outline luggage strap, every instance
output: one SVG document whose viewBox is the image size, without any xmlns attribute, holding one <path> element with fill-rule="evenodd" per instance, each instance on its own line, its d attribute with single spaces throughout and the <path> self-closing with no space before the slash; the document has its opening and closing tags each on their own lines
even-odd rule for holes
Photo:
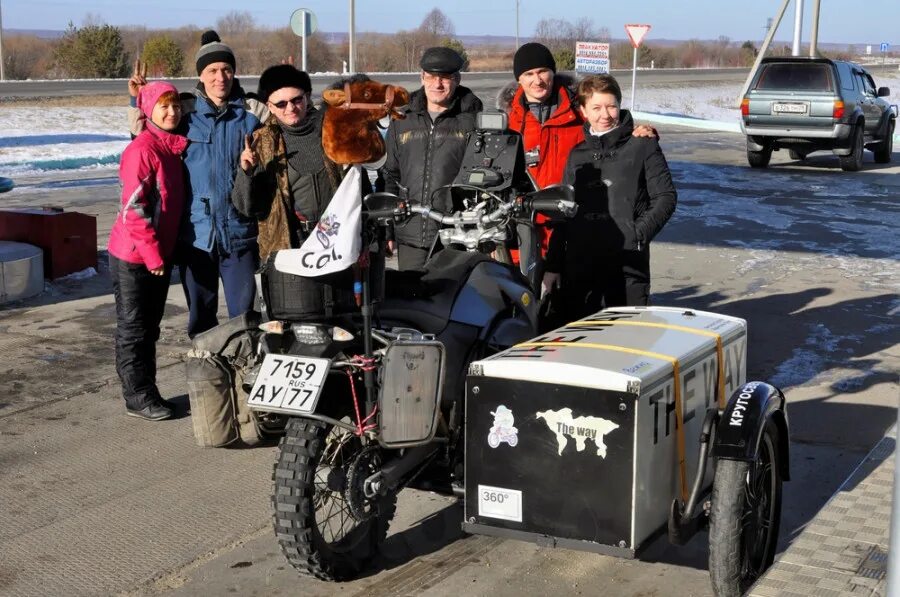
<svg viewBox="0 0 900 597">
<path fill-rule="evenodd" d="M 603 325 L 620 325 L 666 329 L 714 338 L 716 343 L 717 365 L 717 389 L 719 409 L 723 411 L 726 402 L 724 364 L 725 366 L 722 336 L 715 332 L 678 325 L 654 322 L 632 321 L 583 320 L 569 323 L 565 327 L 573 327 Z"/>
</svg>

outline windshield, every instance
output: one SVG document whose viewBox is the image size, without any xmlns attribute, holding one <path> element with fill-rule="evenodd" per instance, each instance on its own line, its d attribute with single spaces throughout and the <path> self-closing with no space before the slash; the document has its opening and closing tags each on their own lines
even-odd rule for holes
<svg viewBox="0 0 900 597">
<path fill-rule="evenodd" d="M 763 66 L 763 70 L 758 79 L 755 89 L 762 90 L 781 90 L 785 89 L 805 91 L 833 91 L 832 69 L 829 64 L 816 63 L 812 64 L 804 63 L 774 63 Z"/>
</svg>

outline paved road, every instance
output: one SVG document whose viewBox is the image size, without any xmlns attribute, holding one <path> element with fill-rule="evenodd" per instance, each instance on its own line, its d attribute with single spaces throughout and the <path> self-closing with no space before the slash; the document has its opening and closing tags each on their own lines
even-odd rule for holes
<svg viewBox="0 0 900 597">
<path fill-rule="evenodd" d="M 14 81 L 0 82 L 0 99 L 11 98 L 53 97 L 127 93 L 126 80 L 71 80 L 67 81 Z M 667 70 L 640 71 L 639 75 L 642 85 L 650 85 L 671 83 L 688 84 L 743 81 L 748 71 L 744 69 L 675 69 Z M 512 79 L 512 75 L 507 73 L 464 73 L 463 78 L 464 84 L 474 89 L 477 93 L 487 90 L 496 90 Z M 418 87 L 420 83 L 416 75 L 402 74 L 379 74 L 374 78 L 412 88 Z M 325 86 L 337 79 L 337 75 L 313 75 L 314 94 L 319 94 Z M 258 76 L 238 76 L 246 90 L 255 90 L 258 82 Z M 182 92 L 191 88 L 197 83 L 195 77 L 175 80 L 176 85 Z M 630 71 L 613 71 L 618 78 L 630 77 Z"/>
<path fill-rule="evenodd" d="M 53 282 L 42 297 L 0 310 L 0 585 L 0 595 L 170 594 L 175 595 L 437 595 L 460 594 L 709 595 L 705 533 L 680 550 L 658 540 L 636 562 L 459 533 L 460 506 L 451 498 L 409 490 L 401 493 L 399 513 L 380 558 L 361 580 L 336 586 L 298 577 L 281 556 L 270 528 L 269 497 L 274 449 L 204 450 L 194 447 L 190 417 L 153 425 L 124 417 L 111 358 L 114 311 L 106 267 L 100 266 L 100 275 L 87 281 Z M 784 386 L 790 403 L 792 480 L 785 488 L 782 547 L 791 540 L 894 421 L 899 367 L 896 281 L 900 278 L 896 197 L 900 189 L 900 168 L 875 166 L 869 153 L 862 173 L 841 173 L 833 156 L 822 156 L 800 165 L 777 153 L 768 171 L 746 168 L 740 135 L 661 127 L 662 141 L 680 193 L 679 211 L 653 246 L 653 295 L 655 304 L 710 309 L 749 320 L 748 375 Z M 17 189 L 0 197 L 0 206 L 54 204 L 98 215 L 98 237 L 104 239 L 115 216 L 117 187 L 113 173 L 101 171 L 77 180 L 63 178 L 19 179 Z M 182 365 L 186 314 L 180 290 L 173 286 L 159 346 L 161 391 L 186 407 Z"/>
</svg>

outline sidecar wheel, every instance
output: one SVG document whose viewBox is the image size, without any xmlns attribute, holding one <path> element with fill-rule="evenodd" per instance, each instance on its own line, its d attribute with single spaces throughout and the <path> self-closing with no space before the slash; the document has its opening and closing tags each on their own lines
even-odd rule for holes
<svg viewBox="0 0 900 597">
<path fill-rule="evenodd" d="M 326 581 L 338 581 L 354 578 L 374 557 L 385 538 L 396 508 L 396 495 L 380 496 L 368 501 L 361 495 L 354 504 L 350 502 L 357 494 L 351 494 L 356 469 L 369 463 L 368 459 L 360 465 L 361 454 L 367 449 L 367 458 L 372 449 L 364 447 L 359 438 L 345 429 L 321 422 L 291 417 L 286 427 L 273 473 L 274 488 L 273 501 L 275 533 L 284 554 L 292 566 L 300 572 Z"/>
<path fill-rule="evenodd" d="M 757 459 L 752 462 L 729 460 L 717 461 L 713 486 L 709 538 L 709 568 L 714 594 L 720 597 L 738 597 L 744 594 L 773 562 L 776 549 L 780 522 L 782 491 L 777 437 L 778 431 L 773 423 L 767 422 L 762 436 Z"/>
</svg>

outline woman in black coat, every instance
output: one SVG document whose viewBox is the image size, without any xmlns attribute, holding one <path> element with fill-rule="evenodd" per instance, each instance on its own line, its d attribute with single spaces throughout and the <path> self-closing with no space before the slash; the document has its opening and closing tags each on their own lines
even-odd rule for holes
<svg viewBox="0 0 900 597">
<path fill-rule="evenodd" d="M 577 98 L 585 123 L 585 140 L 573 149 L 567 161 L 563 182 L 574 186 L 579 209 L 575 218 L 553 228 L 543 283 L 546 292 L 558 290 L 555 301 L 568 322 L 582 318 L 604 308 L 618 306 L 637 306 L 649 304 L 650 280 L 650 260 L 649 245 L 674 212 L 677 196 L 668 166 L 656 138 L 633 137 L 633 121 L 629 112 L 621 109 L 621 91 L 615 79 L 607 74 L 586 77 L 578 85 Z"/>
</svg>

